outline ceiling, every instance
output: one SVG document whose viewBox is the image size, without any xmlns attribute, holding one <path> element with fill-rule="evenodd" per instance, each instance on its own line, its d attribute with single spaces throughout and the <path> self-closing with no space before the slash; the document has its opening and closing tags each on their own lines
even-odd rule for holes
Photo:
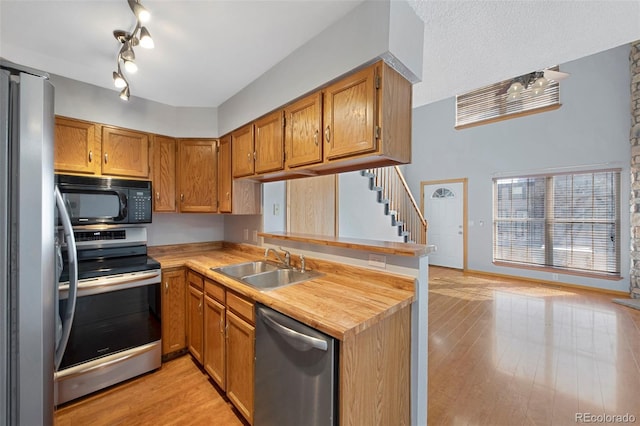
<svg viewBox="0 0 640 426">
<path fill-rule="evenodd" d="M 559 64 L 640 39 L 640 0 L 595 0 L 468 1 L 458 0 L 440 1 L 408 0 L 425 24 L 422 82 L 414 85 L 414 106 L 424 105 L 488 84 L 549 66 Z M 153 50 L 135 48 L 139 72 L 129 77 L 132 95 L 174 106 L 217 107 L 303 44 L 356 7 L 363 0 L 233 0 L 140 0 L 153 15 L 147 26 L 156 44 Z M 125 0 L 0 0 L 0 56 L 11 61 L 77 80 L 115 90 L 111 75 L 116 66 L 116 56 L 120 45 L 112 35 L 114 29 L 131 30 L 136 22 Z"/>
</svg>

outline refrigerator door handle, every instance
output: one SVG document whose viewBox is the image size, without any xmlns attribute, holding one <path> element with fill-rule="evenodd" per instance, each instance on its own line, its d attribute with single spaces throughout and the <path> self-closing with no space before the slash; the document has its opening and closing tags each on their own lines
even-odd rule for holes
<svg viewBox="0 0 640 426">
<path fill-rule="evenodd" d="M 66 209 L 63 198 L 57 186 L 56 185 L 55 190 L 56 205 L 58 209 L 60 218 L 64 229 L 65 239 L 67 243 L 69 270 L 69 290 L 68 299 L 63 319 L 63 326 L 61 335 L 61 339 L 55 352 L 55 370 L 57 371 L 62 360 L 68 341 L 74 316 L 77 294 L 78 280 L 77 257 L 76 245 L 70 218 Z M 55 285 L 57 290 L 58 283 L 56 281 Z"/>
<path fill-rule="evenodd" d="M 327 351 L 328 345 L 326 341 L 299 332 L 291 329 L 281 324 L 271 317 L 268 312 L 263 309 L 258 308 L 261 317 L 268 326 L 280 334 L 288 340 L 292 346 L 301 351 L 307 351 L 313 348 L 318 349 L 323 351 Z"/>
</svg>

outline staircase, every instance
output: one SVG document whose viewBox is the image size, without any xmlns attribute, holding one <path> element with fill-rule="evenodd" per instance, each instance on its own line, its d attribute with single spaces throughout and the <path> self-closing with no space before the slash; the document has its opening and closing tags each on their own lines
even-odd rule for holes
<svg viewBox="0 0 640 426">
<path fill-rule="evenodd" d="M 392 226 L 398 226 L 398 235 L 403 238 L 405 242 L 420 244 L 426 244 L 427 223 L 422 214 L 398 166 L 367 169 L 361 171 L 362 176 L 369 178 L 369 188 L 373 191 L 377 192 L 377 202 L 384 204 L 384 210 L 386 215 L 390 216 Z"/>
</svg>

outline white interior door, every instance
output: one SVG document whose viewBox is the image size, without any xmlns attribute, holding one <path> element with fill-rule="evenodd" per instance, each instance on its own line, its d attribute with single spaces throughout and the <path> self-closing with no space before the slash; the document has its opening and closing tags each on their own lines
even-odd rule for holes
<svg viewBox="0 0 640 426">
<path fill-rule="evenodd" d="M 462 182 L 452 182 L 454 183 L 434 184 L 424 185 L 423 189 L 425 217 L 428 224 L 428 232 L 427 239 L 428 244 L 437 246 L 436 252 L 429 255 L 429 264 L 460 269 L 464 268 L 464 228 L 463 223 L 464 211 L 464 191 Z"/>
</svg>

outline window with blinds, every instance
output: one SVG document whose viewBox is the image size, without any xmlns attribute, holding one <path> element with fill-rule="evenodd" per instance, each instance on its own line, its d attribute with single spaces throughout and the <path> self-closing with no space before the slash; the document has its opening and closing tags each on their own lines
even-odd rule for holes
<svg viewBox="0 0 640 426">
<path fill-rule="evenodd" d="M 456 118 L 455 129 L 462 129 L 528 115 L 558 109 L 561 105 L 559 101 L 559 85 L 557 81 L 551 80 L 542 94 L 534 96 L 530 89 L 524 90 L 520 99 L 507 101 L 507 91 L 513 80 L 506 80 L 460 95 L 456 96 Z M 556 71 L 560 69 L 557 66 L 549 69 Z"/>
<path fill-rule="evenodd" d="M 494 179 L 493 262 L 511 262 L 520 264 L 615 275 L 620 276 L 620 218 L 619 205 L 620 170 Z"/>
</svg>

